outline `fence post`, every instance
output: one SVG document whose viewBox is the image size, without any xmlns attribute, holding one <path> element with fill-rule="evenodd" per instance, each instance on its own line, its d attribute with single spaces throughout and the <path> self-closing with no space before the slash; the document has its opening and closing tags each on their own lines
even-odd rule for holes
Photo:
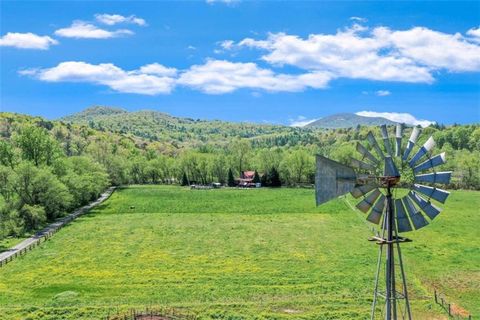
<svg viewBox="0 0 480 320">
<path fill-rule="evenodd" d="M 451 315 L 451 305 L 449 302 L 448 307 L 448 313 L 450 317 Z"/>
</svg>

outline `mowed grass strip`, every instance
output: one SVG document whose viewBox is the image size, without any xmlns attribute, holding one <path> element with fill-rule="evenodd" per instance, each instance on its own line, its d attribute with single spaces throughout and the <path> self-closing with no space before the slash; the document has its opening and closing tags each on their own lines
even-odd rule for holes
<svg viewBox="0 0 480 320">
<path fill-rule="evenodd" d="M 197 190 L 168 186 L 135 186 L 119 190 L 100 207 L 63 229 L 40 247 L 0 269 L 0 311 L 8 318 L 16 319 L 31 318 L 58 319 L 59 315 L 68 319 L 90 319 L 104 316 L 116 308 L 140 307 L 149 305 L 182 307 L 208 318 L 276 318 L 361 319 L 368 317 L 376 258 L 376 245 L 365 241 L 370 234 L 363 221 L 340 199 L 315 208 L 313 190 L 300 189 L 220 190 Z M 478 192 L 454 192 L 451 203 L 464 208 L 461 212 L 447 208 L 431 226 L 410 236 L 416 241 L 404 248 L 415 313 L 421 318 L 439 312 L 426 297 L 433 285 L 439 286 L 454 300 L 474 314 L 478 312 L 479 292 L 473 279 L 478 273 L 479 251 L 470 237 L 475 234 L 478 223 Z M 461 276 L 462 288 L 454 279 L 457 274 Z"/>
</svg>

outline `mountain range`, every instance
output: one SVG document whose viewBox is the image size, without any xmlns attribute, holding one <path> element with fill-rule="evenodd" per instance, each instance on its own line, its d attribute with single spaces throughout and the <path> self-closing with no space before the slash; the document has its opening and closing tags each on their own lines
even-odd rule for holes
<svg viewBox="0 0 480 320">
<path fill-rule="evenodd" d="M 241 123 L 213 120 L 202 120 L 189 118 L 175 117 L 163 112 L 148 110 L 143 110 L 132 112 L 119 108 L 100 106 L 94 106 L 77 113 L 61 118 L 62 121 L 77 123 L 102 122 L 109 120 L 119 120 L 126 121 L 126 123 L 117 122 L 119 126 L 127 125 L 130 120 L 145 117 L 149 117 L 160 125 L 185 125 L 203 123 L 217 123 L 247 126 L 251 125 L 266 128 L 278 127 L 278 125 L 272 125 L 249 123 Z M 362 116 L 352 113 L 340 113 L 321 118 L 306 125 L 305 128 L 333 129 L 344 128 L 353 128 L 359 125 L 364 126 L 376 126 L 384 124 L 393 125 L 397 123 L 382 117 L 368 117 Z"/>
<path fill-rule="evenodd" d="M 317 120 L 306 125 L 305 127 L 310 128 L 336 129 L 341 128 L 353 128 L 359 125 L 364 126 L 378 126 L 384 124 L 389 125 L 393 125 L 397 123 L 382 117 L 367 117 L 358 115 L 351 113 L 338 113 Z"/>
<path fill-rule="evenodd" d="M 129 112 L 125 109 L 100 106 L 95 106 L 65 117 L 58 120 L 71 123 L 86 125 L 94 129 L 132 135 L 141 138 L 165 144 L 165 148 L 201 147 L 207 145 L 225 147 L 233 137 L 249 138 L 254 146 L 279 146 L 315 143 L 318 138 L 318 132 L 328 129 L 349 128 L 354 128 L 358 126 L 373 126 L 383 124 L 393 124 L 395 123 L 383 118 L 371 118 L 345 113 L 332 115 L 316 121 L 305 127 L 294 127 L 283 125 L 264 124 L 240 122 L 232 122 L 216 120 L 204 120 L 172 116 L 166 113 L 149 110 L 144 110 Z"/>
</svg>

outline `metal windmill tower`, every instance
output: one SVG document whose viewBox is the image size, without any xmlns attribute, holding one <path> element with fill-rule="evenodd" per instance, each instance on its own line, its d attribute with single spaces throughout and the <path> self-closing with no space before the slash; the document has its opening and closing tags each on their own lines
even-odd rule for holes
<svg viewBox="0 0 480 320">
<path fill-rule="evenodd" d="M 380 126 L 383 148 L 378 143 L 371 131 L 366 135 L 367 146 L 357 142 L 356 149 L 361 156 L 360 160 L 351 158 L 350 167 L 317 154 L 316 176 L 315 181 L 317 206 L 331 199 L 350 192 L 353 197 L 362 200 L 355 206 L 367 215 L 366 218 L 369 222 L 380 225 L 380 233 L 368 240 L 375 241 L 379 246 L 379 251 L 375 282 L 374 296 L 371 313 L 371 319 L 378 318 L 378 308 L 384 319 L 412 319 L 400 244 L 412 241 L 398 234 L 400 233 L 417 230 L 429 224 L 442 210 L 431 201 L 444 203 L 449 195 L 447 191 L 437 188 L 437 184 L 449 184 L 452 172 L 437 172 L 434 168 L 445 163 L 445 153 L 433 156 L 431 150 L 436 146 L 432 136 L 422 145 L 416 145 L 421 129 L 415 126 L 406 145 L 402 144 L 403 125 L 397 123 L 395 138 L 390 138 L 386 125 Z M 408 188 L 406 194 L 403 188 Z"/>
</svg>

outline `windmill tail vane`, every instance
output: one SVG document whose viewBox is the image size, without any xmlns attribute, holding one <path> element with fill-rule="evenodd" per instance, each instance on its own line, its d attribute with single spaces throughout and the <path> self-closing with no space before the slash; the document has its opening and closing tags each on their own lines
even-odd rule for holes
<svg viewBox="0 0 480 320">
<path fill-rule="evenodd" d="M 380 126 L 381 139 L 377 140 L 370 130 L 365 138 L 367 145 L 357 142 L 356 149 L 360 157 L 351 159 L 348 166 L 320 155 L 316 156 L 316 174 L 315 179 L 316 201 L 319 205 L 339 196 L 349 193 L 356 199 L 360 199 L 355 208 L 366 214 L 366 220 L 380 226 L 380 234 L 369 239 L 379 245 L 379 250 L 371 315 L 371 319 L 412 319 L 400 244 L 412 241 L 398 234 L 420 229 L 428 225 L 442 210 L 436 203 L 444 203 L 450 193 L 437 185 L 449 185 L 452 171 L 441 172 L 436 170 L 447 161 L 444 153 L 433 155 L 432 149 L 436 146 L 432 135 L 422 144 L 418 144 L 422 129 L 414 126 L 407 142 L 403 141 L 404 125 L 396 124 L 394 136 L 390 136 L 386 125 Z M 405 194 L 396 198 L 397 190 Z"/>
</svg>

